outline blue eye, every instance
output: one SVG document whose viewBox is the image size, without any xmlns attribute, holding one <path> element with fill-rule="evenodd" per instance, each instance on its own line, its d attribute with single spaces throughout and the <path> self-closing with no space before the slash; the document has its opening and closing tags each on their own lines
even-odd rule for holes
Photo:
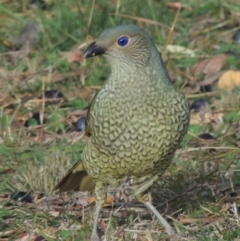
<svg viewBox="0 0 240 241">
<path fill-rule="evenodd" d="M 128 43 L 128 37 L 127 36 L 123 36 L 119 38 L 118 41 L 118 45 L 122 47 L 126 46 Z"/>
</svg>

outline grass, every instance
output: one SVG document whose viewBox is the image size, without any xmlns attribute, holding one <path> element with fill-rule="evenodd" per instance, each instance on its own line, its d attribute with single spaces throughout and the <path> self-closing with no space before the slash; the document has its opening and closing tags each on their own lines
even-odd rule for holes
<svg viewBox="0 0 240 241">
<path fill-rule="evenodd" d="M 82 193 L 57 194 L 52 191 L 53 187 L 72 165 L 81 158 L 81 151 L 86 139 L 81 132 L 75 132 L 74 124 L 78 118 L 86 114 L 85 109 L 108 75 L 110 70 L 106 62 L 100 58 L 70 62 L 66 56 L 70 51 L 78 49 L 81 54 L 88 44 L 105 29 L 116 24 L 134 23 L 146 29 L 162 52 L 169 73 L 174 84 L 186 94 L 190 104 L 197 99 L 205 99 L 208 103 L 208 108 L 191 114 L 192 121 L 187 134 L 170 167 L 159 182 L 152 189 L 154 203 L 175 227 L 185 240 L 199 240 L 203 241 L 222 240 L 240 240 L 239 217 L 239 198 L 240 168 L 239 87 L 231 91 L 220 90 L 217 85 L 217 80 L 211 82 L 212 93 L 193 89 L 209 77 L 203 74 L 196 76 L 191 70 L 191 66 L 206 57 L 210 57 L 221 53 L 228 53 L 223 70 L 240 70 L 239 45 L 232 42 L 231 37 L 238 28 L 237 22 L 240 10 L 238 0 L 220 1 L 215 0 L 198 3 L 192 0 L 181 1 L 188 6 L 180 11 L 167 7 L 168 1 L 147 0 L 134 3 L 124 0 L 112 1 L 86 1 L 82 0 L 68 1 L 60 1 L 52 0 L 46 10 L 28 8 L 27 1 L 15 1 L 5 0 L 0 6 L 0 64 L 0 157 L 0 240 L 35 240 L 41 236 L 48 240 L 89 240 L 93 219 L 93 207 L 89 203 L 90 194 Z M 109 206 L 103 210 L 99 225 L 102 229 L 101 234 L 107 240 L 165 240 L 164 230 L 143 206 L 132 200 L 122 201 L 125 196 L 114 200 L 114 207 Z M 28 48 L 20 49 L 10 44 L 30 20 L 38 23 L 39 31 L 37 41 Z M 29 193 L 33 199 L 32 203 L 17 202 L 9 198 L 16 191 L 23 191 Z M 47 100 L 41 97 L 46 90 L 60 90 L 65 96 L 60 100 Z M 174 50 L 170 52 L 166 46 L 172 44 L 195 52 L 194 56 Z M 198 138 L 201 133 L 210 133 L 216 140 L 209 140 Z M 41 120 L 35 120 L 31 117 L 38 112 Z M 110 188 L 110 193 L 116 192 Z"/>
</svg>

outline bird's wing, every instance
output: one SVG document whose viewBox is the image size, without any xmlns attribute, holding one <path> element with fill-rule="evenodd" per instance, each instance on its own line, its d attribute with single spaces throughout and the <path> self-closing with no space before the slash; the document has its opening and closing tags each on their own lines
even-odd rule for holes
<svg viewBox="0 0 240 241">
<path fill-rule="evenodd" d="M 54 190 L 58 190 L 58 188 L 60 192 L 63 192 L 72 190 L 79 191 L 77 190 L 84 191 L 93 191 L 95 187 L 95 183 L 91 177 L 88 174 L 85 169 L 83 165 L 82 160 L 79 160 L 68 172 L 60 181 L 54 188 Z M 90 136 L 91 136 L 91 129 L 89 124 L 90 112 L 91 108 L 95 101 L 96 97 L 98 93 L 97 92 L 88 108 L 87 117 L 87 124 L 85 132 L 85 135 Z"/>
<path fill-rule="evenodd" d="M 89 176 L 84 167 L 82 161 L 80 161 L 75 164 L 61 180 L 54 188 L 54 190 L 60 189 L 58 190 L 61 192 L 63 192 L 72 190 L 79 191 L 77 190 L 84 191 L 93 191 L 95 187 L 95 183 L 91 177 Z"/>
</svg>

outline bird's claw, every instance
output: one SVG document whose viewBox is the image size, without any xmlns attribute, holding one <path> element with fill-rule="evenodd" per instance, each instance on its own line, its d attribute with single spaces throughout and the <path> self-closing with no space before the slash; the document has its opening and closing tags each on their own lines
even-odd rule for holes
<svg viewBox="0 0 240 241">
<path fill-rule="evenodd" d="M 100 239 L 97 234 L 98 233 L 92 233 L 90 241 L 100 241 Z"/>
</svg>

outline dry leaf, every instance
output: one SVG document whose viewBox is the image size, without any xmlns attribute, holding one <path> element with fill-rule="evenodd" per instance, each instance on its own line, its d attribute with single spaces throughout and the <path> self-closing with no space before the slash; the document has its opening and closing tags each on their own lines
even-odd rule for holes
<svg viewBox="0 0 240 241">
<path fill-rule="evenodd" d="M 107 226 L 104 220 L 102 219 L 100 219 L 99 223 L 99 227 L 105 234 Z"/>
<path fill-rule="evenodd" d="M 220 55 L 216 55 L 208 59 L 206 59 L 194 64 L 191 68 L 191 72 L 195 75 L 199 75 L 199 74 L 203 73 L 207 75 L 210 75 L 215 73 L 221 70 L 225 63 L 227 58 L 227 55 L 225 54 L 218 54 Z"/>
<path fill-rule="evenodd" d="M 107 196 L 104 205 L 103 203 L 103 207 L 111 207 L 113 203 L 113 201 L 112 197 L 108 196 Z M 96 196 L 92 196 L 89 201 L 90 204 L 95 203 L 96 198 L 94 197 Z"/>
<path fill-rule="evenodd" d="M 215 126 L 219 126 L 223 121 L 223 119 L 224 113 L 218 112 L 214 113 L 210 112 L 202 113 L 204 112 L 200 112 L 196 113 L 191 113 L 190 123 L 191 125 L 196 124 L 200 125 L 205 124 L 215 123 Z"/>
<path fill-rule="evenodd" d="M 81 62 L 83 60 L 83 56 L 81 51 L 77 49 L 73 49 L 75 50 L 72 50 L 66 54 L 66 60 L 69 62 L 67 63 L 77 62 Z"/>
<path fill-rule="evenodd" d="M 195 52 L 193 50 L 186 48 L 182 46 L 174 45 L 167 45 L 166 48 L 168 52 L 172 53 L 183 54 L 187 55 L 191 57 L 194 57 L 195 56 Z"/>
<path fill-rule="evenodd" d="M 231 89 L 237 86 L 240 86 L 240 71 L 236 71 L 228 70 L 230 71 L 226 71 L 220 78 L 218 82 L 218 87 L 221 89 Z"/>
<path fill-rule="evenodd" d="M 21 33 L 17 36 L 11 41 L 12 45 L 18 47 L 16 48 L 21 48 L 27 45 L 28 43 L 30 46 L 32 45 L 37 41 L 38 35 L 40 31 L 40 27 L 39 26 L 36 22 L 31 21 L 29 22 L 28 22 L 26 26 L 22 29 Z"/>
</svg>

